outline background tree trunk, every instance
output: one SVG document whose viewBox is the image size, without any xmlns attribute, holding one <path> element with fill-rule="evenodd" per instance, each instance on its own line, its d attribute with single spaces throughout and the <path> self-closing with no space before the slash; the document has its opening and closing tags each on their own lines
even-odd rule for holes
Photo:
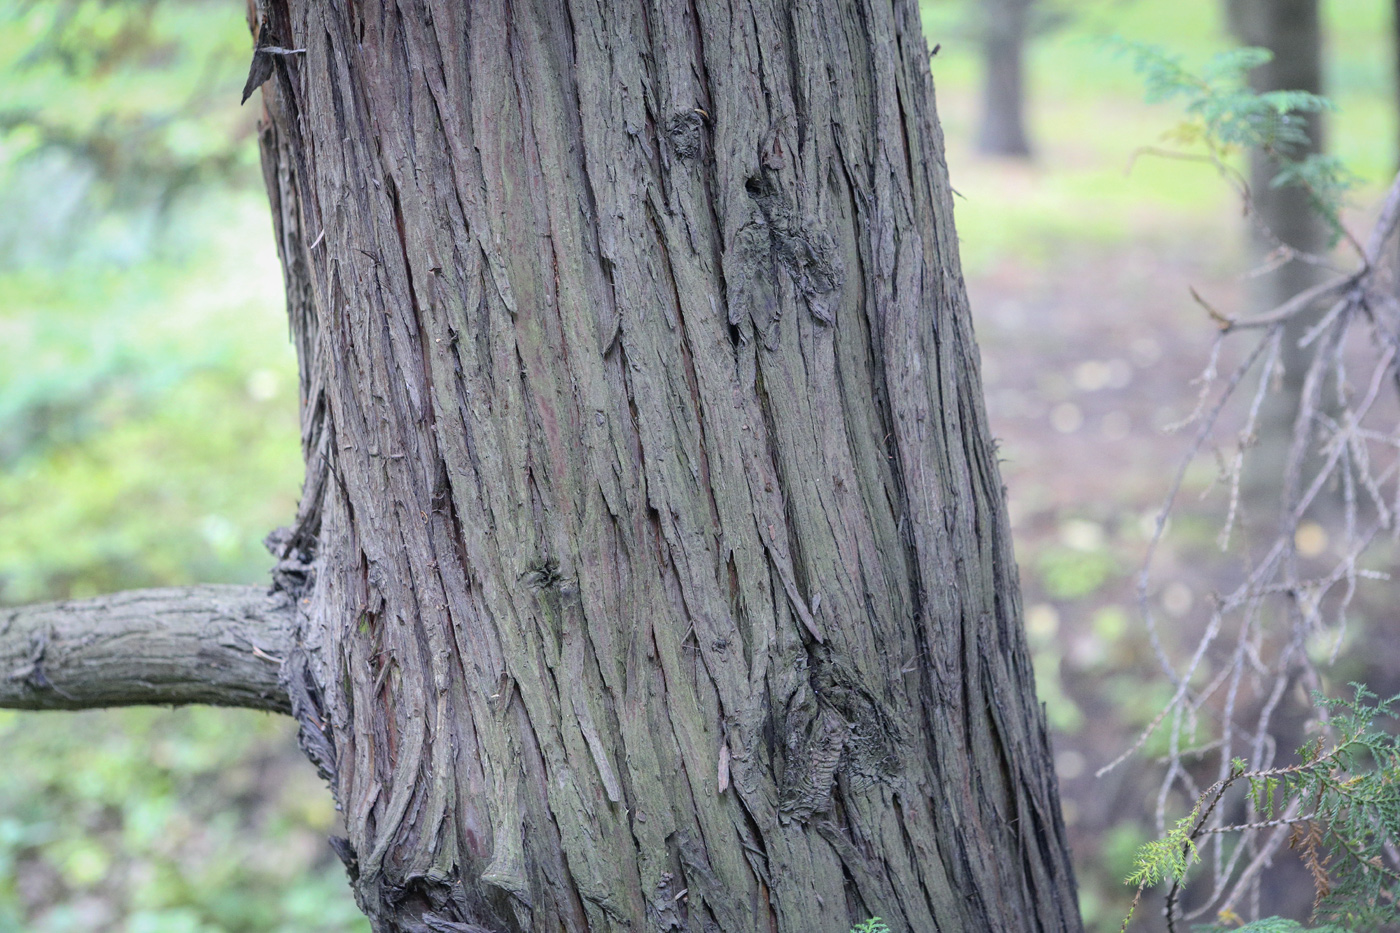
<svg viewBox="0 0 1400 933">
<path fill-rule="evenodd" d="M 977 14 L 981 19 L 984 71 L 983 82 L 983 104 L 977 144 L 979 152 L 991 155 L 1029 158 L 1031 150 L 1025 126 L 1025 90 L 1024 57 L 1032 0 L 987 0 L 979 6 Z"/>
<path fill-rule="evenodd" d="M 987 429 L 924 42 L 914 2 L 511 2 L 359 4 L 272 0 L 263 42 L 306 52 L 274 57 L 261 139 L 301 369 L 307 481 L 296 525 L 280 540 L 279 585 L 298 596 L 300 644 L 286 672 L 305 747 L 333 784 L 349 834 L 337 843 L 362 906 L 379 931 L 554 930 L 834 931 L 876 914 L 897 931 L 1078 930 L 1080 926 L 1042 712 L 1035 701 L 1000 481 Z"/>
<path fill-rule="evenodd" d="M 1245 504 L 1255 506 L 1267 520 L 1290 513 L 1299 490 L 1292 489 L 1283 466 L 1290 457 L 1307 371 L 1317 351 L 1300 347 L 1300 341 L 1322 313 L 1321 307 L 1291 319 L 1283 328 L 1279 356 L 1284 376 L 1265 398 L 1259 414 L 1256 445 L 1245 462 L 1241 488 Z M 1274 59 L 1251 72 L 1250 83 L 1254 91 L 1297 90 L 1323 94 L 1323 40 L 1318 0 L 1229 0 L 1230 28 L 1242 44 L 1270 49 Z M 1251 153 L 1250 192 L 1253 214 L 1250 233 L 1254 265 L 1261 267 L 1277 261 L 1280 247 L 1319 257 L 1329 251 L 1329 229 L 1301 186 L 1270 187 L 1281 166 L 1277 160 L 1256 151 Z M 1257 312 L 1274 308 L 1322 281 L 1327 272 L 1318 265 L 1293 259 L 1251 280 L 1251 302 Z M 1315 897 L 1303 863 L 1284 858 L 1260 879 L 1264 902 L 1283 916 L 1307 916 Z M 1280 749 L 1300 748 L 1307 739 L 1304 717 L 1283 715 L 1275 717 L 1270 733 Z M 1296 161 L 1326 150 L 1322 114 L 1291 114 L 1304 122 L 1309 144 L 1287 154 Z"/>
<path fill-rule="evenodd" d="M 1400 113 L 1400 0 L 1394 0 L 1392 8 L 1392 62 L 1397 113 Z M 1396 166 L 1400 169 L 1400 121 L 1397 121 L 1396 150 L 1394 160 Z"/>
<path fill-rule="evenodd" d="M 1254 91 L 1299 90 L 1322 94 L 1322 33 L 1317 0 L 1227 0 L 1231 28 L 1241 43 L 1272 50 L 1273 60 L 1253 71 L 1250 78 Z M 1328 249 L 1329 233 L 1325 222 L 1310 203 L 1307 192 L 1298 186 L 1270 187 L 1280 168 L 1277 160 L 1258 152 L 1251 153 L 1250 183 L 1252 206 L 1251 247 L 1256 265 L 1264 265 L 1281 244 L 1306 254 L 1321 255 Z M 1287 458 L 1307 367 L 1312 355 L 1298 343 L 1317 318 L 1311 314 L 1293 318 L 1284 329 L 1280 359 L 1285 369 L 1280 391 L 1271 392 L 1260 413 L 1259 445 L 1245 474 L 1246 493 L 1254 500 L 1275 500 L 1280 492 L 1280 466 Z M 1258 311 L 1275 307 L 1321 281 L 1319 266 L 1295 260 L 1253 280 L 1252 303 Z M 1294 114 L 1293 119 L 1305 119 L 1309 145 L 1289 155 L 1297 161 L 1324 149 L 1322 114 Z"/>
</svg>

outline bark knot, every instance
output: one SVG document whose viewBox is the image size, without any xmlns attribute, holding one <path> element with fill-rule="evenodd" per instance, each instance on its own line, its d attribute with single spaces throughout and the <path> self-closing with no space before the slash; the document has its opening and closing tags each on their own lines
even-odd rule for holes
<svg viewBox="0 0 1400 933">
<path fill-rule="evenodd" d="M 830 652 L 822 651 L 815 659 L 808 677 L 789 698 L 783 726 L 783 776 L 779 809 L 786 819 L 804 822 L 831 808 L 833 791 L 841 780 L 843 789 L 859 793 L 878 783 L 890 783 L 899 776 L 899 730 L 883 705 L 863 686 L 854 672 L 830 658 Z"/>
<path fill-rule="evenodd" d="M 757 209 L 752 219 L 736 232 L 733 249 L 736 262 L 735 297 L 730 306 L 729 323 L 737 326 L 747 314 L 769 350 L 776 349 L 779 323 L 787 284 L 793 300 L 800 299 L 819 322 L 831 326 L 845 273 L 834 238 L 814 218 L 800 216 L 779 183 L 776 171 L 766 166 L 746 181 L 745 190 Z"/>
<path fill-rule="evenodd" d="M 669 118 L 666 125 L 666 133 L 675 156 L 682 160 L 689 160 L 698 157 L 701 153 L 703 145 L 703 137 L 704 119 L 698 110 L 676 112 Z"/>
</svg>

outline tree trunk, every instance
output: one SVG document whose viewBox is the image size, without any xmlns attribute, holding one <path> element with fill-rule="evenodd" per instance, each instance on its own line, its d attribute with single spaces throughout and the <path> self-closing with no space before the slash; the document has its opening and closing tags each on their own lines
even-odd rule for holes
<svg viewBox="0 0 1400 933">
<path fill-rule="evenodd" d="M 984 65 L 982 118 L 977 143 L 979 152 L 990 155 L 1014 157 L 1030 157 L 1031 151 L 1025 126 L 1025 81 L 1023 60 L 1028 27 L 1028 15 L 1033 0 L 988 0 L 980 7 Z"/>
<path fill-rule="evenodd" d="M 1231 29 L 1243 44 L 1268 48 L 1275 57 L 1255 70 L 1250 77 L 1254 91 L 1298 90 L 1322 94 L 1322 40 L 1318 0 L 1228 0 Z M 1258 152 L 1251 153 L 1250 193 L 1255 222 L 1251 229 L 1251 247 L 1256 265 L 1265 265 L 1281 245 L 1303 254 L 1320 255 L 1327 251 L 1329 235 L 1326 223 L 1313 207 L 1304 188 L 1294 186 L 1275 188 L 1270 185 L 1279 170 L 1278 160 Z M 1299 346 L 1299 341 L 1317 319 L 1316 314 L 1294 317 L 1284 328 L 1280 359 L 1285 369 L 1280 390 L 1270 394 L 1260 412 L 1259 445 L 1245 474 L 1246 491 L 1254 499 L 1276 498 L 1280 491 L 1280 465 L 1286 461 L 1311 352 Z M 1323 271 L 1316 265 L 1294 259 L 1253 280 L 1251 302 L 1258 311 L 1274 308 L 1321 281 Z M 1292 116 L 1305 121 L 1309 145 L 1288 155 L 1297 161 L 1324 149 L 1322 116 L 1317 113 Z"/>
<path fill-rule="evenodd" d="M 1400 0 L 1393 0 L 1391 25 L 1392 29 L 1392 41 L 1393 93 L 1395 94 L 1397 111 L 1400 111 Z M 1394 160 L 1395 165 L 1400 169 L 1400 121 L 1397 121 L 1396 150 Z"/>
<path fill-rule="evenodd" d="M 1276 308 L 1322 282 L 1330 273 L 1318 264 L 1278 256 L 1280 248 L 1315 257 L 1328 252 L 1329 231 L 1326 222 L 1311 203 L 1307 191 L 1299 186 L 1271 187 L 1280 167 L 1278 160 L 1256 151 L 1251 153 L 1250 193 L 1253 221 L 1250 244 L 1255 266 L 1262 267 L 1284 260 L 1276 269 L 1252 279 L 1250 300 L 1257 312 Z M 1256 431 L 1257 441 L 1244 466 L 1241 489 L 1246 506 L 1254 505 L 1266 520 L 1289 520 L 1299 496 L 1297 474 L 1285 467 L 1291 456 L 1307 373 L 1318 351 L 1299 344 L 1326 308 L 1316 305 L 1311 311 L 1293 317 L 1283 326 L 1279 355 L 1284 372 L 1260 406 Z M 1230 28 L 1241 43 L 1270 49 L 1274 58 L 1250 73 L 1253 91 L 1297 90 L 1323 94 L 1323 41 L 1318 0 L 1229 0 Z M 1262 900 L 1283 916 L 1306 916 L 1311 912 L 1315 894 L 1303 862 L 1284 859 L 1261 878 Z M 1302 718 L 1283 715 L 1275 717 L 1270 737 L 1280 749 L 1297 749 L 1308 739 Z M 1294 114 L 1289 118 L 1304 120 L 1308 144 L 1286 154 L 1295 162 L 1326 149 L 1322 114 Z M 1340 496 L 1319 499 L 1311 514 L 1325 519 L 1328 506 L 1340 506 Z M 1307 424 L 1306 440 L 1316 428 Z"/>
<path fill-rule="evenodd" d="M 1269 49 L 1274 59 L 1254 70 L 1250 77 L 1254 91 L 1298 90 L 1322 94 L 1322 40 L 1318 0 L 1231 0 L 1231 25 L 1240 42 Z M 1266 230 L 1257 232 L 1261 247 L 1270 252 L 1277 244 L 1274 239 L 1305 253 L 1321 253 L 1327 246 L 1328 234 L 1324 222 L 1313 209 L 1304 190 L 1295 186 L 1272 188 L 1270 183 L 1279 170 L 1276 161 L 1256 153 L 1251 164 L 1251 193 L 1253 207 Z M 1276 297 L 1270 306 L 1282 303 L 1319 278 L 1310 266 L 1295 262 L 1284 267 L 1281 275 L 1268 277 Z M 1312 113 L 1293 116 L 1304 121 L 1310 144 L 1290 154 L 1295 161 L 1324 150 L 1322 114 Z"/>
<path fill-rule="evenodd" d="M 297 597 L 299 642 L 285 673 L 305 747 L 333 784 L 349 837 L 336 842 L 377 931 L 832 931 L 877 914 L 898 932 L 1080 929 L 1043 715 L 1034 698 L 1000 478 L 987 429 L 924 39 L 913 0 L 561 3 L 554 0 L 364 3 L 269 0 L 262 44 L 275 46 L 260 138 L 301 366 L 306 487 L 296 524 L 279 544 L 281 586 Z"/>
</svg>

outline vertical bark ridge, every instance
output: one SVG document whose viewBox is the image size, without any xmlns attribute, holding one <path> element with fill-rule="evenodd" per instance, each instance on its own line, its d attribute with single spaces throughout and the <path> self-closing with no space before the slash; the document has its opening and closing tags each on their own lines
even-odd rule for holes
<svg viewBox="0 0 1400 933">
<path fill-rule="evenodd" d="M 302 372 L 308 477 L 299 523 L 282 552 L 300 571 L 302 665 L 316 689 L 297 711 L 347 816 L 346 856 L 361 905 L 379 930 L 842 930 L 875 913 L 897 930 L 1078 930 L 1042 718 L 1033 698 L 998 475 L 988 441 L 924 44 L 914 3 L 649 0 L 408 0 L 352 6 L 272 0 L 266 13 L 305 55 L 282 63 L 267 92 L 264 152 Z"/>
</svg>

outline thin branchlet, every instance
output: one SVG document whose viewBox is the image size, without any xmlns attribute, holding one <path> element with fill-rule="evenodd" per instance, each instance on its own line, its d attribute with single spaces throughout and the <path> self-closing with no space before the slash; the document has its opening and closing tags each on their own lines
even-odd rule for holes
<svg viewBox="0 0 1400 933">
<path fill-rule="evenodd" d="M 1319 692 L 1347 630 L 1347 613 L 1362 580 L 1386 577 L 1363 563 L 1375 541 L 1395 533 L 1400 487 L 1400 431 L 1395 412 L 1400 399 L 1394 298 L 1396 217 L 1400 215 L 1400 181 L 1397 177 L 1358 269 L 1310 295 L 1312 302 L 1292 301 L 1247 321 L 1250 326 L 1221 326 L 1201 382 L 1201 398 L 1187 424 L 1195 427 L 1187 461 L 1208 450 L 1235 410 L 1242 413 L 1232 455 L 1218 457 L 1230 500 L 1220 543 L 1227 548 L 1239 508 L 1241 475 L 1250 459 L 1262 399 L 1272 379 L 1285 323 L 1310 311 L 1320 296 L 1334 296 L 1334 302 L 1301 339 L 1311 353 L 1288 453 L 1281 467 L 1283 489 L 1274 534 L 1247 553 L 1237 585 L 1216 596 L 1201 636 L 1184 664 L 1173 662 L 1159 646 L 1157 656 L 1176 689 L 1168 705 L 1129 750 L 1136 751 L 1163 725 L 1170 735 L 1156 813 L 1159 831 L 1180 850 L 1165 875 L 1173 880 L 1166 903 L 1168 928 L 1177 929 L 1181 885 L 1190 866 L 1207 865 L 1208 893 L 1185 918 L 1233 917 L 1258 906 L 1261 875 L 1285 846 L 1296 850 L 1316 881 L 1318 918 L 1369 916 L 1381 907 L 1393 911 L 1400 865 L 1393 839 L 1400 822 L 1400 794 L 1383 788 L 1382 777 L 1395 781 L 1399 759 L 1392 740 L 1372 724 L 1389 713 L 1389 703 L 1370 704 L 1363 687 L 1352 702 L 1317 701 L 1315 729 L 1334 743 L 1325 754 L 1314 749 L 1300 764 L 1280 768 L 1272 724 L 1295 685 Z M 1185 477 L 1185 462 L 1172 484 L 1149 544 L 1149 557 L 1137 587 L 1143 616 L 1152 627 L 1151 568 Z M 1327 562 L 1299 551 L 1300 532 L 1330 512 L 1337 533 Z M 1252 332 L 1258 335 L 1237 365 L 1222 376 L 1218 366 L 1224 341 Z M 1182 799 L 1198 801 L 1189 819 L 1167 832 L 1170 805 Z M 1203 790 L 1194 777 L 1207 754 L 1219 762 L 1216 782 Z M 1238 797 L 1230 808 L 1216 805 L 1232 791 Z M 1358 392 L 1352 386 L 1357 371 L 1365 373 Z"/>
<path fill-rule="evenodd" d="M 1384 578 L 1371 555 L 1377 543 L 1400 532 L 1400 306 L 1395 295 L 1400 276 L 1400 176 L 1396 179 L 1364 244 L 1338 221 L 1345 177 L 1332 163 L 1299 161 L 1279 181 L 1300 186 L 1357 258 L 1355 264 L 1270 309 L 1250 316 L 1230 315 L 1195 297 L 1217 329 L 1192 413 L 1179 425 L 1194 431 L 1154 526 L 1136 593 L 1154 652 L 1174 691 L 1168 703 L 1127 752 L 1099 773 L 1117 766 L 1163 729 L 1166 749 L 1155 814 L 1161 839 L 1147 849 L 1131 882 L 1139 886 L 1134 908 L 1149 885 L 1168 879 L 1167 927 L 1212 914 L 1223 921 L 1259 912 L 1261 877 L 1285 846 L 1296 850 L 1315 881 L 1317 919 L 1357 924 L 1381 916 L 1395 920 L 1400 878 L 1400 752 L 1379 723 L 1391 715 L 1391 701 L 1377 702 L 1363 687 L 1348 701 L 1323 700 L 1326 667 L 1336 659 L 1348 630 L 1348 614 L 1363 580 Z M 1240 556 L 1236 581 L 1213 596 L 1204 625 L 1183 661 L 1171 657 L 1160 638 L 1151 604 L 1153 567 L 1192 460 L 1214 451 L 1227 501 L 1218 545 Z M 1284 158 L 1296 141 L 1285 119 L 1274 137 L 1258 137 L 1261 115 L 1317 110 L 1327 103 L 1306 95 L 1253 95 L 1239 80 L 1255 58 L 1247 51 L 1224 57 L 1199 77 L 1155 50 L 1131 46 L 1154 97 L 1186 96 L 1194 141 L 1206 143 L 1204 157 L 1251 195 L 1224 161 L 1231 148 L 1252 148 Z M 1286 339 L 1297 341 L 1306 356 L 1291 437 L 1280 463 L 1255 464 L 1265 399 L 1281 379 Z M 1275 725 L 1299 689 L 1315 696 L 1310 714 L 1315 738 L 1295 765 L 1282 758 Z M 1242 491 L 1245 469 L 1276 469 L 1280 493 L 1271 522 Z M 1286 247 L 1265 230 L 1277 247 L 1264 266 L 1297 261 L 1333 269 L 1333 259 Z M 1178 903 L 1188 870 L 1198 865 L 1204 889 L 1183 918 Z M 1170 822 L 1167 812 L 1186 802 L 1189 817 Z M 1274 918 L 1249 929 L 1286 929 Z M 1238 533 L 1245 517 L 1254 537 Z"/>
</svg>

